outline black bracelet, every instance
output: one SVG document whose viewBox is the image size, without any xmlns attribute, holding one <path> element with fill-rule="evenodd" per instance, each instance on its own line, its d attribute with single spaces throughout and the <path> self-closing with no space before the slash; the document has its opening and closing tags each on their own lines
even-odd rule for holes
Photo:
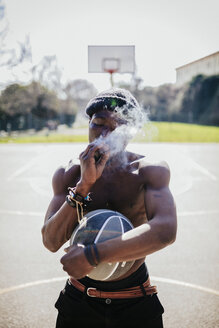
<svg viewBox="0 0 219 328">
<path fill-rule="evenodd" d="M 97 265 L 97 264 L 94 259 L 92 252 L 92 246 L 90 245 L 86 246 L 84 249 L 84 253 L 86 257 L 87 260 L 91 266 L 96 267 Z"/>
</svg>

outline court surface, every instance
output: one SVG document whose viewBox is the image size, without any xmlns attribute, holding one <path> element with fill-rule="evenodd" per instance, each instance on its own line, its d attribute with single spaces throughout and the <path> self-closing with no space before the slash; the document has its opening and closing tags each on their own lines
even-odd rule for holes
<svg viewBox="0 0 219 328">
<path fill-rule="evenodd" d="M 56 312 L 54 305 L 60 291 L 63 287 L 67 278 L 66 274 L 62 270 L 59 260 L 63 253 L 63 248 L 56 253 L 51 253 L 43 247 L 41 240 L 41 230 L 45 212 L 52 195 L 51 178 L 56 168 L 67 163 L 72 157 L 76 162 L 80 152 L 85 148 L 85 144 L 18 144 L 0 145 L 0 176 L 1 180 L 0 199 L 0 328 L 12 327 L 27 328 L 49 328 L 55 326 Z M 171 189 L 175 197 L 178 211 L 178 233 L 176 242 L 163 250 L 149 256 L 146 262 L 148 266 L 152 283 L 158 285 L 159 297 L 165 308 L 164 323 L 166 328 L 204 327 L 209 328 L 219 327 L 219 317 L 218 313 L 219 299 L 219 249 L 218 245 L 219 211 L 219 144 L 162 144 L 130 144 L 128 149 L 145 155 L 149 161 L 166 160 L 170 166 L 172 174 L 171 181 Z"/>
</svg>

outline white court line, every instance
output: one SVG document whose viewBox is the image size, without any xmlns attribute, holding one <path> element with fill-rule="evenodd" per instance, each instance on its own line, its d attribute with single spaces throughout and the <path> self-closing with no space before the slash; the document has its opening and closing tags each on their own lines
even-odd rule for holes
<svg viewBox="0 0 219 328">
<path fill-rule="evenodd" d="M 18 290 L 26 288 L 43 284 L 47 284 L 48 283 L 60 281 L 67 280 L 67 277 L 58 277 L 54 278 L 41 280 L 36 281 L 22 284 L 21 285 L 13 286 L 6 288 L 0 289 L 0 295 L 5 294 L 9 292 Z"/>
<path fill-rule="evenodd" d="M 45 212 L 27 212 L 21 211 L 5 210 L 0 210 L 0 214 L 8 214 L 13 215 L 24 216 L 28 215 L 29 216 L 44 216 L 45 214 Z"/>
<path fill-rule="evenodd" d="M 155 281 L 178 285 L 191 288 L 219 296 L 219 291 L 205 287 L 198 285 L 193 284 L 171 279 L 159 277 L 151 276 L 150 278 Z M 10 292 L 15 291 L 26 288 L 43 284 L 62 281 L 67 280 L 67 279 L 66 275 L 65 277 L 59 277 L 48 279 L 40 280 L 32 282 L 21 284 L 22 285 L 13 286 L 6 288 L 0 289 L 0 295 L 2 295 Z"/>
<path fill-rule="evenodd" d="M 24 165 L 18 169 L 12 174 L 7 178 L 7 181 L 12 181 L 12 180 L 20 175 L 31 168 L 37 161 L 39 159 L 42 157 L 42 151 L 41 153 L 32 159 Z M 43 154 L 45 151 L 44 149 Z"/>
<path fill-rule="evenodd" d="M 178 196 L 183 194 L 187 192 L 192 188 L 193 184 L 193 182 L 191 178 L 190 180 L 187 184 L 187 185 L 182 186 L 182 189 L 178 191 L 175 191 L 174 194 L 176 196 Z"/>
<path fill-rule="evenodd" d="M 45 212 L 39 212 L 25 211 L 7 210 L 1 210 L 0 208 L 0 214 L 5 214 L 23 216 L 44 216 L 45 214 Z M 204 211 L 205 210 L 201 211 L 189 211 L 177 212 L 178 216 L 198 216 L 215 214 L 219 214 L 219 210 L 210 210 Z"/>
<path fill-rule="evenodd" d="M 52 197 L 52 190 L 51 192 L 47 190 L 40 188 L 42 187 L 37 186 L 36 181 L 36 179 L 34 178 L 30 178 L 29 181 L 30 187 L 37 193 L 43 196 L 50 197 Z"/>
<path fill-rule="evenodd" d="M 219 291 L 205 287 L 198 285 L 193 284 L 171 279 L 159 277 L 151 276 L 150 279 L 158 282 L 162 282 L 171 284 L 180 285 L 186 287 L 188 287 L 205 292 L 217 295 L 218 297 L 219 295 Z"/>
<path fill-rule="evenodd" d="M 191 216 L 195 215 L 195 216 L 199 215 L 197 216 L 204 215 L 219 214 L 219 210 L 209 210 L 205 211 L 192 211 L 178 212 L 178 216 Z"/>
<path fill-rule="evenodd" d="M 12 181 L 12 180 L 20 175 L 24 172 L 26 171 L 34 165 L 36 161 L 39 157 L 38 155 L 37 157 L 36 157 L 28 162 L 28 163 L 24 165 L 18 169 L 11 175 L 7 178 L 8 181 Z"/>
<path fill-rule="evenodd" d="M 190 158 L 189 157 L 189 162 L 190 162 L 192 167 L 203 174 L 207 176 L 213 181 L 217 181 L 217 177 L 211 173 L 205 168 L 199 164 L 195 162 L 195 161 Z"/>
</svg>

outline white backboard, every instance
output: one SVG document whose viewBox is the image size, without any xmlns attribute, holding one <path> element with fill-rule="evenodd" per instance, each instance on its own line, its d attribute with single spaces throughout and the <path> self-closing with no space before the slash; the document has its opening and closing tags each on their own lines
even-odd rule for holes
<svg viewBox="0 0 219 328">
<path fill-rule="evenodd" d="M 135 73 L 135 46 L 131 45 L 125 46 L 127 45 L 117 46 L 107 45 L 103 46 L 97 45 L 88 45 L 88 73 L 102 73 L 107 72 L 114 73 L 112 72 L 125 73 Z"/>
</svg>

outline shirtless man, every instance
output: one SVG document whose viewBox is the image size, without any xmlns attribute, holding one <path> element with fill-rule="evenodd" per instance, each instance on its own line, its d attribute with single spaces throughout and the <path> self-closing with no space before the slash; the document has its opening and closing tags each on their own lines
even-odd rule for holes
<svg viewBox="0 0 219 328">
<path fill-rule="evenodd" d="M 56 307 L 59 312 L 56 327 L 100 327 L 163 327 L 162 320 L 163 308 L 156 294 L 149 295 L 143 284 L 148 278 L 148 272 L 145 263 L 146 256 L 163 248 L 175 241 L 177 225 L 176 220 L 176 210 L 172 194 L 169 189 L 170 172 L 168 167 L 165 163 L 153 165 L 146 162 L 143 156 L 128 152 L 124 149 L 114 156 L 110 158 L 110 149 L 104 142 L 100 144 L 93 142 L 100 136 L 104 137 L 126 122 L 118 117 L 116 108 L 127 107 L 124 115 L 134 112 L 138 106 L 137 100 L 127 91 L 122 89 L 113 89 L 106 92 L 102 92 L 89 102 L 85 111 L 90 116 L 89 127 L 89 144 L 80 155 L 80 165 L 71 164 L 66 168 L 61 168 L 56 171 L 53 178 L 53 185 L 54 195 L 48 207 L 42 232 L 44 246 L 54 253 L 65 243 L 69 240 L 74 229 L 78 223 L 78 215 L 75 207 L 70 206 L 66 199 L 68 192 L 68 187 L 75 187 L 74 193 L 84 198 L 90 193 L 92 200 L 87 211 L 106 208 L 120 212 L 132 222 L 134 229 L 127 232 L 121 237 L 97 244 L 98 262 L 119 262 L 135 260 L 134 264 L 127 273 L 115 281 L 105 282 L 92 280 L 86 276 L 93 268 L 81 245 L 66 248 L 66 254 L 60 259 L 64 269 L 73 280 L 68 280 L 56 303 Z M 92 287 L 98 290 L 107 292 L 120 291 L 135 286 L 138 290 L 138 297 L 130 297 L 118 298 L 89 294 L 87 288 Z M 84 288 L 84 292 L 76 285 L 71 282 L 76 279 Z M 120 165 L 125 155 L 126 165 Z M 102 155 L 99 159 L 95 159 L 97 152 Z"/>
</svg>

